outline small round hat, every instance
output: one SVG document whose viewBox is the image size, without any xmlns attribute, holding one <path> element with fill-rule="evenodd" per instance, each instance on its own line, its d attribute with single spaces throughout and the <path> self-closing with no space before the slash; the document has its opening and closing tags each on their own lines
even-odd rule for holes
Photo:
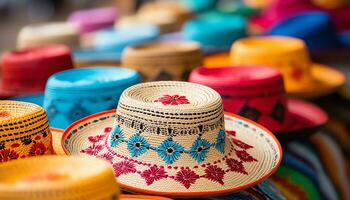
<svg viewBox="0 0 350 200">
<path fill-rule="evenodd" d="M 49 78 L 45 90 L 44 107 L 48 114 L 49 120 L 52 127 L 57 128 L 64 129 L 73 122 L 89 115 L 106 110 L 112 109 L 116 107 L 120 96 L 122 94 L 123 90 L 135 84 L 139 83 L 139 75 L 136 71 L 124 68 L 110 67 L 105 67 L 97 67 L 83 68 L 68 70 L 55 74 Z"/>
<path fill-rule="evenodd" d="M 195 43 L 191 42 L 167 42 L 156 42 L 137 45 L 131 46 L 126 49 L 123 53 L 122 60 L 122 66 L 133 69 L 137 71 L 141 74 L 144 81 L 169 80 L 187 80 L 189 74 L 191 70 L 201 65 L 202 65 L 203 56 L 199 45 Z"/>
<path fill-rule="evenodd" d="M 74 156 L 43 156 L 32 158 L 13 161 L 0 165 L 0 199 L 15 200 L 23 200 L 21 199 L 31 200 L 100 200 L 104 199 L 119 200 L 119 188 L 113 174 L 113 170 L 107 162 L 98 159 Z"/>
<path fill-rule="evenodd" d="M 117 110 L 112 110 L 92 115 L 77 121 L 66 129 L 62 139 L 63 150 L 69 155 L 82 155 L 101 158 L 109 161 L 113 168 L 119 184 L 125 190 L 134 192 L 165 196 L 182 197 L 199 197 L 232 193 L 253 186 L 270 176 L 277 168 L 281 162 L 282 152 L 280 144 L 271 132 L 254 122 L 230 113 L 224 113 L 220 94 L 205 86 L 193 83 L 172 81 L 160 81 L 138 84 L 125 90 L 120 99 Z"/>
<path fill-rule="evenodd" d="M 47 116 L 43 108 L 34 104 L 22 102 L 5 100 L 0 100 L 0 163 L 1 163 L 16 159 L 48 154 L 52 154 L 52 138 Z"/>
<path fill-rule="evenodd" d="M 24 49 L 46 45 L 53 44 L 61 44 L 66 45 L 71 47 L 75 47 L 79 46 L 79 41 L 78 28 L 74 25 L 70 23 L 64 22 L 49 22 L 51 23 L 31 24 L 33 25 L 24 26 L 20 31 L 18 35 L 17 44 L 17 49 Z"/>
</svg>

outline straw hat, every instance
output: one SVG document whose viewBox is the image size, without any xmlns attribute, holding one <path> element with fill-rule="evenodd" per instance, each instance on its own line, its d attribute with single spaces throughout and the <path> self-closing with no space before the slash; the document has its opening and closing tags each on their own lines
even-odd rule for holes
<svg viewBox="0 0 350 200">
<path fill-rule="evenodd" d="M 92 67 L 90 68 L 84 68 L 68 70 L 55 74 L 49 78 L 46 87 L 44 101 L 44 107 L 48 114 L 49 120 L 52 127 L 63 129 L 75 121 L 82 118 L 95 113 L 115 108 L 123 90 L 135 84 L 139 83 L 139 75 L 136 71 L 124 68 L 108 67 Z"/>
<path fill-rule="evenodd" d="M 142 44 L 129 47 L 123 52 L 122 63 L 123 66 L 139 71 L 143 76 L 144 81 L 165 80 L 187 80 L 189 72 L 193 69 L 201 65 L 202 65 L 202 53 L 199 45 L 195 43 L 189 42 L 154 42 L 152 43 Z"/>
<path fill-rule="evenodd" d="M 108 28 L 113 26 L 115 20 L 118 18 L 119 14 L 117 10 L 113 7 L 99 7 L 101 8 L 86 9 L 82 10 L 78 10 L 74 12 L 68 17 L 68 21 L 78 26 L 79 28 L 80 33 L 89 33 L 98 30 Z"/>
<path fill-rule="evenodd" d="M 282 73 L 285 83 L 287 94 L 297 97 L 306 98 L 314 98 L 326 95 L 333 92 L 345 83 L 345 78 L 342 73 L 328 66 L 314 63 L 310 60 L 309 55 L 304 42 L 299 39 L 290 37 L 264 36 L 262 37 L 251 37 L 239 40 L 232 45 L 231 52 L 225 54 L 209 56 L 205 59 L 205 66 L 212 67 L 218 66 L 243 65 L 263 65 L 270 66 L 277 69 Z"/>
<path fill-rule="evenodd" d="M 15 159 L 48 154 L 52 154 L 52 139 L 47 117 L 45 111 L 39 106 L 30 103 L 2 100 L 0 102 L 0 163 Z"/>
<path fill-rule="evenodd" d="M 280 139 L 297 139 L 304 138 L 310 134 L 314 133 L 327 122 L 327 114 L 320 108 L 310 103 L 294 99 L 288 99 L 285 93 L 282 75 L 276 70 L 271 68 L 259 66 L 235 66 L 233 67 L 203 68 L 198 68 L 191 73 L 189 81 L 205 85 L 214 89 L 223 97 L 224 110 L 237 114 L 255 121 L 264 126 L 274 133 Z"/>
<path fill-rule="evenodd" d="M 136 195 L 122 194 L 121 196 L 120 194 L 120 199 L 123 200 L 171 200 L 170 198 L 155 196 L 140 195 Z"/>
<path fill-rule="evenodd" d="M 5 52 L 2 57 L 2 73 L 0 77 L 0 97 L 8 97 L 22 95 L 29 95 L 41 93 L 44 91 L 46 82 L 49 76 L 60 71 L 73 68 L 72 60 L 69 48 L 63 45 L 51 45 L 47 46 L 33 48 L 16 51 Z"/>
<path fill-rule="evenodd" d="M 44 156 L 33 158 L 13 161 L 0 165 L 0 199 L 13 200 L 20 200 L 24 199 L 29 200 L 76 200 L 80 199 L 89 200 L 109 200 L 113 199 L 117 200 L 119 195 L 119 189 L 114 177 L 112 169 L 108 163 L 98 159 L 84 157 L 70 156 Z"/>
<path fill-rule="evenodd" d="M 79 45 L 79 41 L 78 30 L 73 24 L 65 22 L 49 22 L 51 23 L 31 24 L 33 25 L 24 26 L 20 31 L 18 35 L 17 44 L 17 49 L 24 49 L 28 48 L 37 47 L 50 44 L 63 44 L 71 47 L 75 47 Z"/>
<path fill-rule="evenodd" d="M 211 89 L 202 85 L 184 82 L 165 81 L 161 82 L 152 82 L 140 84 L 130 87 L 123 92 L 117 110 L 112 110 L 89 116 L 74 123 L 66 129 L 62 139 L 63 148 L 68 155 L 85 155 L 102 158 L 109 161 L 113 167 L 119 183 L 123 189 L 130 191 L 157 195 L 183 197 L 192 197 L 224 194 L 234 192 L 255 185 L 272 174 L 280 164 L 282 153 L 280 145 L 275 137 L 268 130 L 253 122 L 232 114 L 223 112 L 222 101 L 218 93 Z"/>
</svg>

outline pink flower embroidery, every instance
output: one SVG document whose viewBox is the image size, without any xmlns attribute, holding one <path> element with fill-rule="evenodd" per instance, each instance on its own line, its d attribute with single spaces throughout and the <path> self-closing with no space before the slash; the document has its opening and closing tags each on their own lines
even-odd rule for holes
<svg viewBox="0 0 350 200">
<path fill-rule="evenodd" d="M 182 169 L 181 171 L 177 172 L 176 177 L 175 175 L 175 180 L 179 182 L 188 189 L 190 186 L 196 182 L 196 180 L 200 178 L 195 172 L 190 169 Z"/>
<path fill-rule="evenodd" d="M 0 150 L 0 162 L 5 162 L 11 160 L 16 159 L 20 156 L 13 150 L 7 149 L 2 149 L 4 150 Z"/>
<path fill-rule="evenodd" d="M 164 96 L 154 101 L 155 102 L 160 102 L 164 105 L 174 105 L 185 104 L 189 104 L 189 102 L 187 98 L 185 97 L 187 96 L 172 95 L 174 96 L 168 95 L 164 95 Z"/>
<path fill-rule="evenodd" d="M 235 159 L 227 159 L 226 162 L 227 166 L 231 169 L 229 170 L 240 173 L 245 174 L 247 175 L 248 173 L 246 172 L 242 161 L 239 161 Z"/>
<path fill-rule="evenodd" d="M 154 181 L 157 181 L 163 178 L 167 178 L 168 176 L 167 177 L 166 173 L 163 168 L 159 168 L 156 166 L 151 166 L 150 169 L 143 171 L 141 175 L 146 181 L 147 185 L 151 185 Z"/>
<path fill-rule="evenodd" d="M 112 131 L 112 127 L 107 127 L 104 129 L 104 133 L 108 133 Z"/>
<path fill-rule="evenodd" d="M 114 158 L 112 154 L 109 152 L 105 153 L 101 155 L 99 155 L 96 157 L 107 161 L 111 163 L 112 163 L 113 158 Z"/>
<path fill-rule="evenodd" d="M 85 153 L 89 155 L 96 155 L 103 149 L 103 145 L 98 145 L 92 144 L 94 145 L 90 146 L 87 148 L 80 151 L 81 153 Z"/>
<path fill-rule="evenodd" d="M 41 155 L 45 154 L 45 153 L 47 149 L 45 145 L 41 142 L 40 142 L 33 144 L 30 149 L 29 152 L 29 156 L 34 156 Z"/>
<path fill-rule="evenodd" d="M 92 143 L 96 143 L 100 141 L 105 138 L 105 135 L 98 135 L 96 136 L 92 136 L 88 137 L 88 140 Z"/>
<path fill-rule="evenodd" d="M 256 159 L 249 154 L 244 150 L 235 150 L 237 156 L 244 162 L 250 162 L 257 161 Z"/>
<path fill-rule="evenodd" d="M 136 171 L 136 169 L 134 163 L 132 163 L 128 161 L 124 161 L 117 163 L 113 164 L 113 167 L 116 177 L 120 177 L 118 176 L 123 175 L 130 173 L 135 173 Z"/>
<path fill-rule="evenodd" d="M 231 131 L 227 130 L 225 131 L 227 135 L 237 136 L 236 135 L 236 131 Z"/>
<path fill-rule="evenodd" d="M 252 146 L 247 144 L 242 141 L 237 139 L 233 139 L 233 143 L 239 147 L 243 149 L 249 149 L 254 147 Z"/>
<path fill-rule="evenodd" d="M 225 174 L 224 170 L 219 167 L 218 167 L 215 165 L 211 165 L 209 166 L 205 169 L 205 173 L 204 177 L 212 181 L 220 183 L 222 185 L 224 185 L 223 179 Z"/>
</svg>

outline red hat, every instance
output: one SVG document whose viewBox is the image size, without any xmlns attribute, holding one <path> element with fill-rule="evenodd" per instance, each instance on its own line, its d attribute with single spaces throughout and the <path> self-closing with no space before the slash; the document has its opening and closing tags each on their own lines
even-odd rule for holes
<svg viewBox="0 0 350 200">
<path fill-rule="evenodd" d="M 245 66 L 239 67 L 233 67 L 205 68 L 198 68 L 191 73 L 189 81 L 202 84 L 213 88 L 223 97 L 224 110 L 243 116 L 259 123 L 275 133 L 279 139 L 296 139 L 315 132 L 319 128 L 327 122 L 327 114 L 321 109 L 315 105 L 303 101 L 292 99 L 288 99 L 285 92 L 282 75 L 274 69 L 260 66 Z"/>
<path fill-rule="evenodd" d="M 71 57 L 71 53 L 69 48 L 63 45 L 50 45 L 48 46 L 26 49 L 18 51 L 11 51 L 3 53 L 2 62 L 2 74 L 0 78 L 0 97 L 7 97 L 40 93 L 44 91 L 47 79 L 53 74 L 60 71 L 73 68 L 73 62 Z"/>
</svg>

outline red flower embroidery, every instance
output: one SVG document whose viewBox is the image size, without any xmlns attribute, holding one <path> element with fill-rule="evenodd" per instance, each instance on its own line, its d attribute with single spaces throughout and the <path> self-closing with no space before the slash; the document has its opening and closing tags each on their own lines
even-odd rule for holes
<svg viewBox="0 0 350 200">
<path fill-rule="evenodd" d="M 143 171 L 141 175 L 146 181 L 147 185 L 151 185 L 154 181 L 157 181 L 163 178 L 167 178 L 168 176 L 167 177 L 166 173 L 163 168 L 159 168 L 156 166 L 151 166 L 150 169 Z"/>
<path fill-rule="evenodd" d="M 4 150 L 0 150 L 0 162 L 5 162 L 11 160 L 16 159 L 20 156 L 13 150 L 7 149 L 2 149 Z"/>
<path fill-rule="evenodd" d="M 227 158 L 226 163 L 230 169 L 232 171 L 240 173 L 245 174 L 247 175 L 248 173 L 246 172 L 242 161 L 239 161 L 235 159 L 228 159 Z"/>
<path fill-rule="evenodd" d="M 181 171 L 177 172 L 176 177 L 175 175 L 175 180 L 179 182 L 188 189 L 190 186 L 196 182 L 196 180 L 200 178 L 195 172 L 189 169 L 182 169 Z"/>
<path fill-rule="evenodd" d="M 252 146 L 247 144 L 242 141 L 237 139 L 233 139 L 233 143 L 239 147 L 243 149 L 249 149 L 254 147 Z"/>
<path fill-rule="evenodd" d="M 20 146 L 20 144 L 19 143 L 15 143 L 11 145 L 11 148 L 16 148 Z"/>
<path fill-rule="evenodd" d="M 96 143 L 100 141 L 105 138 L 105 135 L 98 135 L 96 136 L 92 136 L 88 137 L 88 140 L 92 143 Z"/>
<path fill-rule="evenodd" d="M 250 162 L 257 161 L 256 159 L 249 154 L 244 150 L 235 150 L 237 156 L 244 162 Z"/>
<path fill-rule="evenodd" d="M 237 136 L 236 135 L 236 131 L 229 131 L 227 130 L 225 131 L 227 135 Z"/>
<path fill-rule="evenodd" d="M 114 158 L 112 154 L 109 152 L 106 153 L 101 155 L 99 155 L 96 157 L 107 161 L 111 163 L 112 163 L 113 158 Z"/>
<path fill-rule="evenodd" d="M 125 174 L 123 175 L 130 173 L 135 173 L 136 171 L 136 169 L 134 163 L 132 163 L 128 161 L 124 161 L 117 163 L 113 164 L 113 167 L 116 177 L 120 177 L 118 176 Z"/>
<path fill-rule="evenodd" d="M 29 156 L 34 156 L 41 155 L 45 154 L 45 153 L 47 149 L 45 145 L 41 142 L 40 142 L 33 144 L 30 149 L 29 152 Z"/>
<path fill-rule="evenodd" d="M 224 170 L 219 167 L 218 167 L 215 165 L 211 165 L 209 166 L 205 169 L 205 173 L 204 177 L 212 181 L 220 183 L 222 185 L 224 185 L 223 179 L 225 174 Z"/>
<path fill-rule="evenodd" d="M 94 145 L 90 146 L 87 148 L 80 151 L 81 153 L 85 153 L 89 155 L 96 155 L 103 149 L 103 145 L 98 145 L 92 144 Z"/>
<path fill-rule="evenodd" d="M 156 102 L 160 102 L 164 105 L 174 105 L 185 104 L 189 104 L 189 102 L 187 98 L 185 97 L 187 96 L 172 95 L 174 96 L 168 95 L 164 95 L 164 96 L 154 101 Z"/>
<path fill-rule="evenodd" d="M 112 131 L 112 127 L 106 127 L 104 130 L 105 133 L 108 133 Z"/>
<path fill-rule="evenodd" d="M 292 72 L 291 73 L 292 78 L 295 80 L 300 80 L 302 77 L 303 73 L 302 69 L 298 68 L 294 68 Z"/>
</svg>

